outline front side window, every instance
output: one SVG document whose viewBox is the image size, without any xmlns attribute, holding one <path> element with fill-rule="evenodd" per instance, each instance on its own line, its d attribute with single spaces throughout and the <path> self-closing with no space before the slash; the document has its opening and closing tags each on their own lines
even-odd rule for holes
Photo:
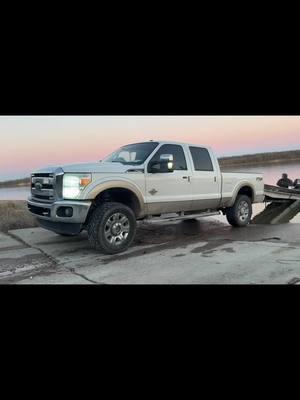
<svg viewBox="0 0 300 400">
<path fill-rule="evenodd" d="M 213 171 L 213 167 L 212 163 L 211 158 L 208 151 L 204 148 L 194 147 L 190 147 L 190 151 L 192 156 L 195 171 Z"/>
<path fill-rule="evenodd" d="M 159 144 L 156 142 L 147 142 L 145 143 L 141 143 L 124 146 L 119 149 L 103 160 L 105 162 L 111 162 L 120 163 L 126 165 L 138 165 L 143 164 L 150 155 L 155 149 Z"/>
<path fill-rule="evenodd" d="M 185 157 L 184 152 L 182 146 L 178 145 L 174 145 L 170 144 L 170 145 L 166 144 L 166 145 L 161 146 L 159 150 L 157 152 L 153 157 L 151 161 L 157 162 L 160 161 L 160 156 L 165 154 L 169 154 L 173 155 L 173 160 L 174 170 L 187 170 L 187 166 Z"/>
</svg>

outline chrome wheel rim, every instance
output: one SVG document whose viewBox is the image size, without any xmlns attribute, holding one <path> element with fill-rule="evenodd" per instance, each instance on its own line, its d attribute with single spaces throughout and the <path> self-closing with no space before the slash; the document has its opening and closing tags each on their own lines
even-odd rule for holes
<svg viewBox="0 0 300 400">
<path fill-rule="evenodd" d="M 249 204 L 245 201 L 240 202 L 240 203 L 238 207 L 238 216 L 241 221 L 244 222 L 249 218 L 250 210 Z"/>
<path fill-rule="evenodd" d="M 107 220 L 104 229 L 104 233 L 106 241 L 110 244 L 114 246 L 119 246 L 126 241 L 129 234 L 130 226 L 129 220 L 127 216 L 122 213 L 113 213 Z"/>
</svg>

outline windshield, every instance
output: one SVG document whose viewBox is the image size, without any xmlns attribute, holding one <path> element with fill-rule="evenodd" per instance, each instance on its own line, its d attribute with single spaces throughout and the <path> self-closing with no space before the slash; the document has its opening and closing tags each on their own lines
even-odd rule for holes
<svg viewBox="0 0 300 400">
<path fill-rule="evenodd" d="M 139 165 L 144 163 L 149 156 L 159 144 L 156 142 L 148 142 L 146 143 L 141 143 L 124 146 L 119 149 L 103 160 L 105 162 L 112 162 L 121 163 L 125 165 Z"/>
</svg>

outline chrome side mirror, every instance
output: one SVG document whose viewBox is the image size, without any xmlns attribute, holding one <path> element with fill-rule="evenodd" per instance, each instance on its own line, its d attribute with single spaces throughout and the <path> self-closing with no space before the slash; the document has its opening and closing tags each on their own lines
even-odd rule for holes
<svg viewBox="0 0 300 400">
<path fill-rule="evenodd" d="M 160 161 L 163 162 L 167 162 L 167 166 L 168 170 L 173 171 L 174 163 L 173 164 L 174 159 L 173 154 L 164 154 L 160 155 Z"/>
<path fill-rule="evenodd" d="M 174 159 L 173 155 L 171 154 L 161 154 L 160 156 L 160 160 L 163 161 L 173 161 Z"/>
</svg>

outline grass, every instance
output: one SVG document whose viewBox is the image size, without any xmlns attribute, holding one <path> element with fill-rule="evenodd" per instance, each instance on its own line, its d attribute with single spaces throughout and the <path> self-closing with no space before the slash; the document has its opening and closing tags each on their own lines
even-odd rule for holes
<svg viewBox="0 0 300 400">
<path fill-rule="evenodd" d="M 10 230 L 15 229 L 29 228 L 38 226 L 38 225 L 34 217 L 33 218 L 27 209 L 26 201 L 0 201 L 0 232 L 6 232 Z"/>
</svg>

